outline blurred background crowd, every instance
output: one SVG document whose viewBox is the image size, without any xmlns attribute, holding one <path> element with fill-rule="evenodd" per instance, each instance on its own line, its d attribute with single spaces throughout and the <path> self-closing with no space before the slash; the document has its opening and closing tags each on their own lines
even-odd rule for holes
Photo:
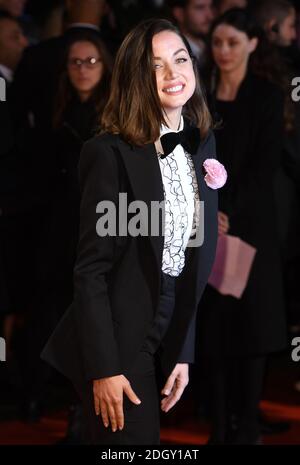
<svg viewBox="0 0 300 465">
<path fill-rule="evenodd" d="M 300 301 L 298 280 L 300 275 L 300 105 L 291 98 L 293 77 L 300 76 L 300 53 L 299 2 L 285 0 L 59 0 L 0 0 L 0 76 L 6 82 L 6 100 L 0 102 L 0 335 L 6 339 L 7 363 L 1 365 L 0 388 L 9 392 L 14 403 L 16 415 L 26 422 L 38 421 L 44 414 L 52 387 L 58 384 L 65 392 L 65 405 L 70 409 L 65 443 L 81 443 L 81 405 L 71 386 L 39 358 L 41 350 L 62 315 L 72 300 L 72 272 L 76 253 L 80 198 L 77 177 L 77 164 L 83 143 L 99 131 L 100 116 L 107 100 L 114 58 L 125 34 L 142 19 L 164 16 L 174 22 L 187 39 L 198 64 L 201 80 L 215 124 L 218 158 L 226 166 L 229 176 L 227 186 L 220 191 L 219 212 L 219 234 L 235 234 L 258 249 L 247 287 L 241 299 L 222 295 L 209 286 L 200 305 L 196 364 L 193 369 L 191 384 L 196 411 L 209 419 L 212 427 L 210 443 L 256 443 L 262 431 L 288 426 L 267 424 L 258 408 L 267 374 L 268 362 L 275 353 L 290 350 L 292 337 L 300 335 Z"/>
</svg>

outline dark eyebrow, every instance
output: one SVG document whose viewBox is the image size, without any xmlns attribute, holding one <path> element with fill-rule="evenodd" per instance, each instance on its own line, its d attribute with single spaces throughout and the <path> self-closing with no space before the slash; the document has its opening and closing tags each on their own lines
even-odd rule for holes
<svg viewBox="0 0 300 465">
<path fill-rule="evenodd" d="M 173 56 L 175 56 L 179 53 L 183 51 L 187 53 L 188 53 L 186 49 L 182 48 L 180 49 L 175 52 L 174 52 Z M 154 57 L 154 59 L 161 59 L 161 57 Z"/>
</svg>

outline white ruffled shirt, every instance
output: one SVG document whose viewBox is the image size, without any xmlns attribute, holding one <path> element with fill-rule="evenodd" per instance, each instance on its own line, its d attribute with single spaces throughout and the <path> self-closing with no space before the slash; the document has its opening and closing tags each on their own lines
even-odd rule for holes
<svg viewBox="0 0 300 465">
<path fill-rule="evenodd" d="M 164 245 L 162 261 L 162 271 L 168 275 L 177 277 L 183 270 L 185 263 L 185 251 L 192 232 L 194 231 L 199 220 L 198 210 L 199 202 L 199 196 L 197 180 L 193 162 L 191 155 L 185 151 L 181 145 L 177 145 L 172 153 L 164 158 L 160 156 L 163 152 L 159 138 L 155 144 L 159 159 L 159 163 L 163 182 L 165 206 L 165 218 Z M 165 125 L 161 126 L 161 136 L 169 132 L 178 132 L 183 130 L 184 124 L 182 115 L 178 131 L 174 131 Z"/>
</svg>

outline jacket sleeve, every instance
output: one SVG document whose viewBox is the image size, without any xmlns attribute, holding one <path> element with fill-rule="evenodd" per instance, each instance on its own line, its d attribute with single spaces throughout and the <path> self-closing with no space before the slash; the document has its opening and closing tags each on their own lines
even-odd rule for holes
<svg viewBox="0 0 300 465">
<path fill-rule="evenodd" d="M 111 201 L 117 208 L 119 188 L 118 183 L 118 164 L 112 149 L 102 137 L 97 137 L 84 144 L 79 161 L 79 181 L 81 193 L 79 241 L 77 252 L 77 258 L 74 270 L 74 296 L 76 320 L 86 376 L 87 380 L 96 379 L 121 374 L 118 347 L 114 332 L 113 321 L 108 292 L 107 278 L 114 265 L 116 245 L 116 238 L 111 235 L 100 237 L 96 230 L 96 224 L 101 215 L 96 212 L 96 206 L 101 201 Z"/>
<path fill-rule="evenodd" d="M 190 323 L 184 344 L 183 346 L 177 363 L 190 363 L 190 364 L 195 362 L 195 350 L 196 328 L 196 316 L 197 312 L 195 312 L 193 317 Z"/>
</svg>

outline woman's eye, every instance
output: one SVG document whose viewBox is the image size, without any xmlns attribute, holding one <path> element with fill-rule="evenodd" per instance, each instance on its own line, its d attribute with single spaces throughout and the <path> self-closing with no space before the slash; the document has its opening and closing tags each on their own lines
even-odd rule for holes
<svg viewBox="0 0 300 465">
<path fill-rule="evenodd" d="M 182 63 L 187 62 L 187 58 L 185 58 L 181 57 L 183 58 L 178 58 L 176 61 L 176 63 Z"/>
<path fill-rule="evenodd" d="M 163 65 L 158 64 L 154 64 L 154 69 L 158 69 Z"/>
</svg>

